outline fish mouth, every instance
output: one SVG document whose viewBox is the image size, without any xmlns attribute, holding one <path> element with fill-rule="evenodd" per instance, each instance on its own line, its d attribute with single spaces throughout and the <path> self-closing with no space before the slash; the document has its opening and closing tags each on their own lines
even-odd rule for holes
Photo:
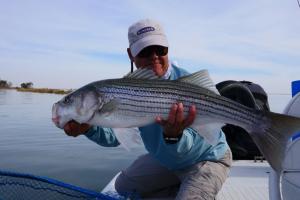
<svg viewBox="0 0 300 200">
<path fill-rule="evenodd" d="M 52 122 L 57 126 L 59 126 L 59 121 L 60 117 L 58 116 L 54 117 L 52 117 Z"/>
<path fill-rule="evenodd" d="M 59 128 L 61 128 L 60 125 L 59 121 L 60 123 L 60 118 L 57 114 L 57 103 L 55 103 L 54 105 L 53 103 L 52 112 L 52 122 Z"/>
</svg>

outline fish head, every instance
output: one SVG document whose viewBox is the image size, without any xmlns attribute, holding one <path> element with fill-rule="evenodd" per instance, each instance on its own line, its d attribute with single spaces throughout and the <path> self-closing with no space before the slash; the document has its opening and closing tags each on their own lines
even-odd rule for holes
<svg viewBox="0 0 300 200">
<path fill-rule="evenodd" d="M 55 103 L 52 108 L 52 120 L 57 127 L 62 129 L 69 121 L 73 120 L 79 123 L 88 123 L 93 117 L 95 113 L 101 108 L 102 104 L 101 96 L 96 91 L 92 90 L 80 89 L 82 90 L 77 90 L 71 94 L 67 95 L 59 101 Z"/>
</svg>

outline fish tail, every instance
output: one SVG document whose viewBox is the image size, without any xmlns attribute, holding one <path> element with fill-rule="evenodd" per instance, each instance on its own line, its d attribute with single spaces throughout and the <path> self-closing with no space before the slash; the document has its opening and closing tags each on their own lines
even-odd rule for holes
<svg viewBox="0 0 300 200">
<path fill-rule="evenodd" d="M 288 141 L 291 137 L 294 134 L 298 131 L 300 131 L 300 118 L 295 117 L 282 114 L 275 113 L 269 112 L 265 112 L 266 116 L 269 121 L 270 119 L 270 126 L 264 129 L 264 132 L 252 131 L 251 135 L 253 139 L 264 156 L 274 170 L 278 172 L 282 171 L 282 164 L 284 157 L 286 148 Z"/>
</svg>

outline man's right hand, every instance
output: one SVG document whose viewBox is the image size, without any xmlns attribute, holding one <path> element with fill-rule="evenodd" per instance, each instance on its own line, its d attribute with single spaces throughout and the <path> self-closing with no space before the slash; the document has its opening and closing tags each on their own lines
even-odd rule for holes
<svg viewBox="0 0 300 200">
<path fill-rule="evenodd" d="M 80 135 L 85 134 L 91 127 L 91 125 L 83 123 L 84 124 L 80 124 L 73 120 L 71 121 L 70 121 L 64 126 L 64 130 L 67 135 L 70 136 L 76 137 Z"/>
</svg>

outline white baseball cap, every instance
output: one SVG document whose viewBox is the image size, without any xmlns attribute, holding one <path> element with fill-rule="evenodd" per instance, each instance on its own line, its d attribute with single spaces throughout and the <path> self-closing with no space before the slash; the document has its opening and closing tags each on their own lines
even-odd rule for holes
<svg viewBox="0 0 300 200">
<path fill-rule="evenodd" d="M 168 43 L 167 38 L 161 25 L 157 21 L 148 19 L 138 21 L 129 27 L 128 32 L 129 47 L 131 51 L 132 56 L 136 56 L 140 51 L 146 47 L 153 45 L 158 45 L 166 47 L 168 47 Z"/>
</svg>

